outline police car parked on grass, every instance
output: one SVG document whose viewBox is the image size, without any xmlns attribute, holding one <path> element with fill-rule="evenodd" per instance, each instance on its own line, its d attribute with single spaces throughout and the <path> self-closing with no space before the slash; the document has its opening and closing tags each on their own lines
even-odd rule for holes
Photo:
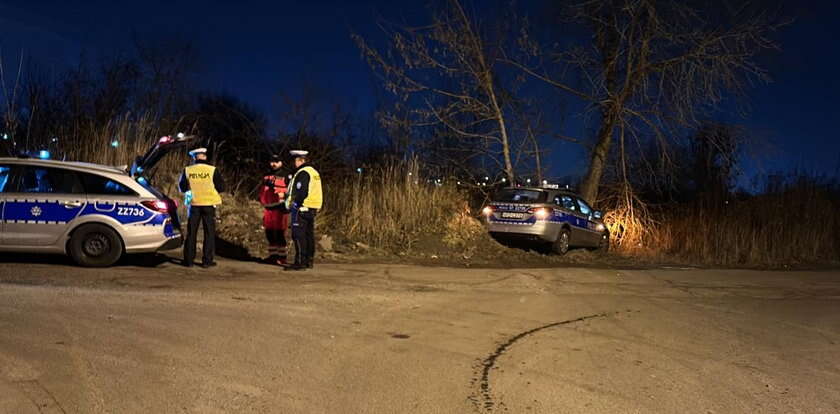
<svg viewBox="0 0 840 414">
<path fill-rule="evenodd" d="M 551 188 L 541 188 L 535 187 L 502 189 L 483 210 L 488 222 L 488 228 L 491 235 L 501 242 L 509 243 L 522 242 L 535 242 L 549 245 L 556 254 L 564 254 L 572 247 L 585 247 L 605 250 L 609 249 L 609 233 L 602 220 L 603 213 L 592 208 L 574 192 L 551 186 Z"/>
<path fill-rule="evenodd" d="M 178 248 L 182 242 L 175 203 L 149 184 L 143 173 L 149 170 L 169 151 L 185 144 L 193 137 L 163 137 L 144 155 L 137 158 L 130 169 L 94 164 L 22 157 L 0 159 L 0 252 L 55 253 L 70 255 L 79 265 L 98 267 L 113 265 L 124 253 L 145 253 Z"/>
</svg>

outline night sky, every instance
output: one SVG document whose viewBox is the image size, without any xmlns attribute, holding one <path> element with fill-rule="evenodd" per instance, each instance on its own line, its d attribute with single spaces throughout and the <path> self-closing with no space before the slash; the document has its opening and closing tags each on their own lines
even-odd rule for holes
<svg viewBox="0 0 840 414">
<path fill-rule="evenodd" d="M 201 68 L 198 83 L 203 88 L 231 93 L 262 110 L 271 118 L 278 110 L 280 93 L 298 94 L 306 81 L 341 97 L 345 103 L 365 111 L 374 105 L 373 89 L 378 86 L 349 36 L 351 28 L 365 35 L 377 35 L 376 15 L 386 16 L 391 20 L 417 21 L 424 11 L 423 3 L 376 0 L 242 1 L 233 2 L 193 1 L 143 2 L 30 0 L 26 1 L 0 1 L 0 45 L 7 67 L 22 51 L 40 62 L 60 68 L 78 61 L 81 52 L 91 55 L 131 49 L 132 33 L 151 39 L 179 39 L 190 42 L 198 49 Z M 721 118 L 744 124 L 760 144 L 746 154 L 745 170 L 750 175 L 782 169 L 801 168 L 808 171 L 835 174 L 840 166 L 840 143 L 835 122 L 839 114 L 840 74 L 840 5 L 836 2 L 790 2 L 782 11 L 796 18 L 795 22 L 777 35 L 784 51 L 762 58 L 774 77 L 773 84 L 757 86 L 751 94 L 751 112 L 745 119 L 725 114 Z M 554 146 L 555 155 L 551 173 L 557 175 L 577 173 L 587 163 L 581 152 L 570 143 Z"/>
</svg>

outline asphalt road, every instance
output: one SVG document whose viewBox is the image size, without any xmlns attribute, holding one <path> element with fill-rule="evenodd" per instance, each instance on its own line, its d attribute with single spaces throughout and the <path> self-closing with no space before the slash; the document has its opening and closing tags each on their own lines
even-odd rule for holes
<svg viewBox="0 0 840 414">
<path fill-rule="evenodd" d="M 660 268 L 641 270 L 579 269 L 480 270 L 384 265 L 323 265 L 308 273 L 284 272 L 263 265 L 226 261 L 212 271 L 190 270 L 144 258 L 128 266 L 96 270 L 6 256 L 0 264 L 0 413 L 523 413 L 840 413 L 840 274 L 836 272 L 770 272 Z"/>
</svg>

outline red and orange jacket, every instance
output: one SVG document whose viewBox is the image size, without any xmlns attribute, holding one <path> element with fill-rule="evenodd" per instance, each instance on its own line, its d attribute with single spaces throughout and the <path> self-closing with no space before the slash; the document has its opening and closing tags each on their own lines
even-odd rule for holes
<svg viewBox="0 0 840 414">
<path fill-rule="evenodd" d="M 285 210 L 284 202 L 287 191 L 287 185 L 285 176 L 271 175 L 264 176 L 263 184 L 260 191 L 259 198 L 260 202 L 265 209 L 272 210 Z"/>
</svg>

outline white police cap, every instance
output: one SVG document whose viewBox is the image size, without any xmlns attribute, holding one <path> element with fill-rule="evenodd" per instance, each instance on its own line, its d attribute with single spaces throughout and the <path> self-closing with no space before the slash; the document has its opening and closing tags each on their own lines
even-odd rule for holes
<svg viewBox="0 0 840 414">
<path fill-rule="evenodd" d="M 197 154 L 205 154 L 207 153 L 207 149 L 205 148 L 198 148 L 189 152 L 189 155 L 194 158 L 195 158 Z"/>
<path fill-rule="evenodd" d="M 292 156 L 299 157 L 304 157 L 308 155 L 308 151 L 304 150 L 293 150 L 289 152 Z"/>
</svg>

